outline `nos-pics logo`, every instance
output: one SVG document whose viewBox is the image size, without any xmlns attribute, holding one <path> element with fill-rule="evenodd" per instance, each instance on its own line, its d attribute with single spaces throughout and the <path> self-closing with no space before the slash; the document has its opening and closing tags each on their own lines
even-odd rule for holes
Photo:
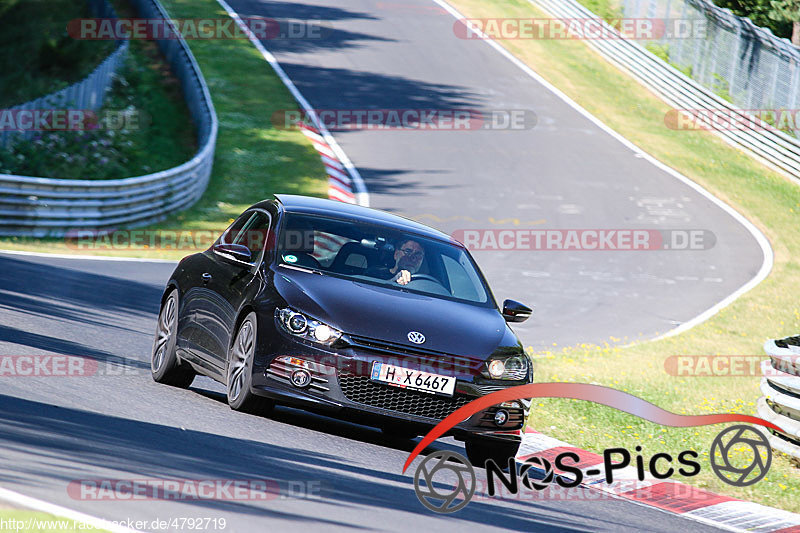
<svg viewBox="0 0 800 533">
<path fill-rule="evenodd" d="M 554 483 L 564 488 L 574 488 L 582 483 L 585 475 L 592 476 L 603 475 L 607 484 L 614 482 L 614 473 L 628 467 L 635 468 L 638 480 L 643 482 L 647 474 L 657 479 L 666 479 L 677 473 L 690 478 L 701 471 L 698 453 L 691 450 L 683 451 L 675 458 L 665 453 L 657 453 L 648 458 L 639 453 L 642 449 L 638 446 L 634 454 L 623 448 L 604 449 L 602 465 L 589 469 L 579 468 L 580 457 L 575 452 L 565 452 L 555 457 L 554 464 L 546 458 L 534 456 L 521 463 L 510 458 L 508 465 L 500 466 L 490 458 L 485 465 L 489 496 L 494 496 L 497 483 L 514 495 L 524 488 L 531 491 L 542 491 Z M 465 507 L 476 493 L 476 475 L 474 466 L 462 455 L 451 451 L 437 451 L 426 456 L 417 467 L 414 478 L 415 491 L 420 502 L 431 511 L 438 513 L 453 513 Z M 709 455 L 712 471 L 725 483 L 739 487 L 755 484 L 765 477 L 771 465 L 772 455 L 771 447 L 763 433 L 747 425 L 736 425 L 723 430 L 713 440 Z"/>
</svg>

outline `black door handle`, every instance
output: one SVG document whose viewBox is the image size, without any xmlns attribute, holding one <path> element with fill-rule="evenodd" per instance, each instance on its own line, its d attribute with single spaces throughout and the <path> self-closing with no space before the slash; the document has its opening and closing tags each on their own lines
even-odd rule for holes
<svg viewBox="0 0 800 533">
<path fill-rule="evenodd" d="M 204 283 L 208 283 L 212 279 L 212 275 L 209 273 L 203 273 L 201 277 L 202 277 Z"/>
</svg>

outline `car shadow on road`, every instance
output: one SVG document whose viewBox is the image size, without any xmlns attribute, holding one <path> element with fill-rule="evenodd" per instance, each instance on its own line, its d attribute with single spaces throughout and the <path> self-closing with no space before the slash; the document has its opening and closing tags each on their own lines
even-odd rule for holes
<svg viewBox="0 0 800 533">
<path fill-rule="evenodd" d="M 282 489 L 292 482 L 319 482 L 321 491 L 314 499 L 340 507 L 339 517 L 351 513 L 370 513 L 379 523 L 382 510 L 389 508 L 412 513 L 426 512 L 416 498 L 410 474 L 400 474 L 401 464 L 384 466 L 388 470 L 344 462 L 339 456 L 297 446 L 284 446 L 111 416 L 0 395 L 0 449 L 5 450 L 0 462 L 0 481 L 14 484 L 15 489 L 25 491 L 23 484 L 67 488 L 80 471 L 96 471 L 99 466 L 113 479 L 199 479 L 227 480 L 274 479 Z M 501 526 L 517 530 L 556 531 L 585 531 L 583 520 L 577 521 L 568 510 L 546 509 L 547 517 L 543 518 L 539 504 L 527 503 L 513 507 L 479 501 L 472 503 L 452 517 L 462 524 Z M 346 519 L 325 518 L 306 512 L 296 512 L 281 499 L 264 501 L 180 500 L 198 510 L 228 512 L 295 521 L 299 524 L 361 528 Z M 323 433 L 337 424 L 324 423 L 314 429 Z M 612 530 L 615 524 L 605 523 Z"/>
<path fill-rule="evenodd" d="M 0 255 L 0 312 L 8 313 L 0 327 L 0 353 L 19 355 L 30 351 L 11 346 L 15 345 L 55 354 L 88 357 L 113 365 L 139 370 L 149 368 L 149 364 L 130 357 L 122 357 L 113 353 L 111 348 L 118 341 L 131 345 L 133 340 L 146 334 L 148 346 L 152 339 L 163 285 L 132 280 L 132 278 L 167 278 L 174 267 L 170 264 L 119 262 L 107 261 L 53 260 L 46 258 L 24 259 Z M 152 318 L 152 329 L 142 330 L 142 318 Z M 36 332 L 30 328 L 30 324 L 42 324 Z M 79 265 L 83 270 L 70 269 Z"/>
</svg>

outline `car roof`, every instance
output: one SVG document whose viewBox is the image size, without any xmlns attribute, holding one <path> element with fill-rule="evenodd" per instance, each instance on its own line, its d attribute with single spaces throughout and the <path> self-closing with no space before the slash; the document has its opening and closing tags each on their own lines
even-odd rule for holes
<svg viewBox="0 0 800 533">
<path fill-rule="evenodd" d="M 286 212 L 323 215 L 369 223 L 385 225 L 399 230 L 415 232 L 424 236 L 453 243 L 457 242 L 448 235 L 440 231 L 410 219 L 379 210 L 333 200 L 298 195 L 276 194 L 274 196 Z M 265 201 L 260 204 L 268 203 Z"/>
</svg>

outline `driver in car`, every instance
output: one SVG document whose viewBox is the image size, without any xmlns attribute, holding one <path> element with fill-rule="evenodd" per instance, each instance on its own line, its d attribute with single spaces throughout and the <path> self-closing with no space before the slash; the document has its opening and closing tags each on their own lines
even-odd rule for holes
<svg viewBox="0 0 800 533">
<path fill-rule="evenodd" d="M 407 285 L 411 280 L 412 274 L 418 272 L 424 259 L 425 253 L 421 245 L 416 241 L 408 239 L 399 244 L 396 249 L 394 256 L 395 265 L 390 268 L 379 268 L 368 271 L 367 275 L 387 280 L 392 279 L 401 285 Z"/>
</svg>

